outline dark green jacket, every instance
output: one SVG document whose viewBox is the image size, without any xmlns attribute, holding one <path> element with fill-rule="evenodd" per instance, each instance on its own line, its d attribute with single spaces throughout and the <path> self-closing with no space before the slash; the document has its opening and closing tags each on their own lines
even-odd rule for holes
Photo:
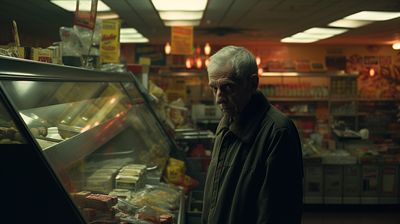
<svg viewBox="0 0 400 224">
<path fill-rule="evenodd" d="M 303 167 L 301 145 L 296 127 L 293 122 L 271 105 L 262 93 L 257 92 L 252 98 L 237 120 L 230 123 L 227 117 L 223 117 L 216 131 L 216 137 L 206 181 L 203 210 L 202 223 L 217 224 L 250 224 L 254 223 L 287 224 L 301 223 L 303 191 Z"/>
</svg>

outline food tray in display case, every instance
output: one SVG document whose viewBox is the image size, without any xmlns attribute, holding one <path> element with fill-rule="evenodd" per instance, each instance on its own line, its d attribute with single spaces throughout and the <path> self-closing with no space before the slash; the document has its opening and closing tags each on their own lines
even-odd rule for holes
<svg viewBox="0 0 400 224">
<path fill-rule="evenodd" d="M 49 170 L 67 193 L 67 198 L 72 198 L 75 207 L 79 208 L 80 214 L 88 222 L 93 222 L 102 217 L 107 217 L 108 221 L 117 223 L 120 218 L 117 214 L 124 212 L 113 210 L 118 200 L 109 194 L 117 189 L 121 189 L 133 192 L 139 190 L 147 184 L 159 184 L 163 170 L 169 157 L 169 153 L 175 146 L 173 142 L 165 132 L 153 110 L 149 105 L 145 94 L 142 88 L 131 73 L 116 73 L 96 71 L 9 58 L 0 57 L 0 87 L 8 109 L 14 114 L 14 119 L 20 123 L 23 130 L 30 140 L 27 145 L 40 154 L 48 165 Z"/>
</svg>

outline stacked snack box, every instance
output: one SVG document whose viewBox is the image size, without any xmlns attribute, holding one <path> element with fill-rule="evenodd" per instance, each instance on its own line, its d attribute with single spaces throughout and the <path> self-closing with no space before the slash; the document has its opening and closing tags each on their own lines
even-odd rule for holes
<svg viewBox="0 0 400 224">
<path fill-rule="evenodd" d="M 133 164 L 122 167 L 118 174 L 115 178 L 115 184 L 117 189 L 123 189 L 136 190 L 144 186 L 145 183 L 146 165 L 140 164 Z"/>
</svg>

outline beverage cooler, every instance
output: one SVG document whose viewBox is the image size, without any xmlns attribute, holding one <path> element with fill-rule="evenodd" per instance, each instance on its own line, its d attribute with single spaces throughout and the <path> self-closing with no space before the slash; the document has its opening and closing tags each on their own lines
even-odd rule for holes
<svg viewBox="0 0 400 224">
<path fill-rule="evenodd" d="M 118 73 L 89 70 L 4 57 L 0 57 L 0 106 L 1 190 L 3 197 L 2 220 L 11 220 L 7 223 L 137 223 L 183 223 L 184 200 L 181 189 L 160 182 L 162 174 L 170 153 L 176 146 L 163 129 L 148 102 L 145 92 L 132 73 Z"/>
</svg>

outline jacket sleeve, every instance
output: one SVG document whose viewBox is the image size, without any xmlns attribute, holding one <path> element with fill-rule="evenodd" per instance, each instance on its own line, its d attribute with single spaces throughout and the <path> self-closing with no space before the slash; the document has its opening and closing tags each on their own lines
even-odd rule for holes
<svg viewBox="0 0 400 224">
<path fill-rule="evenodd" d="M 266 145 L 267 156 L 265 163 L 265 176 L 261 186 L 258 200 L 259 206 L 257 221 L 260 224 L 264 223 L 273 224 L 301 224 L 303 193 L 303 166 L 301 146 L 297 130 L 292 122 L 289 127 L 280 129 L 274 132 Z"/>
</svg>

